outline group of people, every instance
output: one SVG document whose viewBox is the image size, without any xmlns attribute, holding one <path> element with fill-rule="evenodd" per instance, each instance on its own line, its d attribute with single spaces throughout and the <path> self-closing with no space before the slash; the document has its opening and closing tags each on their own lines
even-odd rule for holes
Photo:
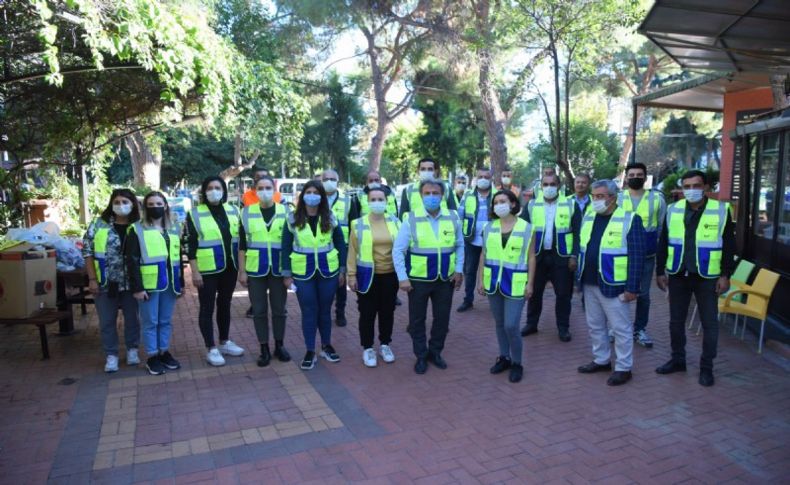
<svg viewBox="0 0 790 485">
<path fill-rule="evenodd" d="M 404 188 L 400 203 L 377 171 L 368 172 L 365 189 L 353 197 L 338 190 L 338 175 L 333 169 L 306 183 L 293 206 L 275 203 L 275 181 L 264 171 L 255 171 L 253 193 L 245 195 L 243 209 L 227 203 L 227 186 L 220 177 L 207 177 L 200 188 L 200 202 L 188 214 L 185 228 L 190 272 L 199 297 L 199 323 L 209 365 L 225 365 L 225 356 L 242 356 L 245 350 L 230 340 L 230 304 L 237 282 L 248 289 L 253 320 L 260 347 L 257 365 L 265 367 L 275 358 L 284 362 L 292 359 L 284 344 L 288 291 L 297 293 L 305 351 L 300 368 L 313 369 L 319 357 L 335 363 L 341 359 L 332 344 L 332 307 L 334 302 L 336 326 L 346 326 L 347 288 L 357 294 L 362 362 L 369 368 L 396 360 L 391 344 L 399 288 L 408 295 L 408 327 L 417 374 L 425 374 L 429 363 L 442 370 L 448 365 L 442 355 L 449 326 L 454 291 L 465 289 L 458 313 L 472 310 L 476 293 L 488 297 L 499 349 L 490 373 L 507 373 L 510 383 L 523 378 L 523 338 L 538 332 L 544 289 L 550 281 L 555 293 L 555 317 L 560 342 L 572 340 L 569 321 L 574 286 L 581 292 L 594 360 L 578 368 L 579 373 L 611 372 L 607 384 L 620 386 L 632 378 L 634 342 L 646 347 L 654 345 L 646 330 L 653 273 L 660 289 L 669 290 L 672 357 L 655 371 L 662 375 L 685 370 L 685 321 L 691 294 L 697 298 L 704 333 L 699 384 L 713 386 L 713 360 L 716 355 L 718 328 L 716 299 L 727 290 L 734 263 L 734 230 L 728 204 L 704 196 L 709 187 L 704 173 L 692 170 L 682 176 L 684 199 L 667 207 L 660 192 L 644 189 L 648 169 L 640 163 L 626 167 L 624 192 L 611 180 L 593 181 L 583 173 L 575 177 L 573 195 L 565 196 L 560 178 L 552 169 L 544 172 L 531 200 L 525 204 L 508 168 L 495 186 L 490 169 L 478 169 L 471 189 L 464 178 L 456 178 L 454 191 L 438 178 L 437 162 L 425 158 L 417 163 L 419 181 Z M 108 373 L 118 370 L 117 312 L 123 310 L 128 365 L 139 364 L 138 341 L 142 333 L 149 373 L 160 374 L 180 366 L 170 352 L 172 314 L 183 284 L 179 225 L 170 218 L 166 197 L 157 191 L 147 194 L 140 209 L 133 193 L 126 188 L 114 191 L 107 208 L 86 231 L 84 248 L 91 290 L 95 295 Z M 525 303 L 528 311 L 524 328 L 519 327 Z M 428 332 L 426 319 L 429 303 L 433 319 Z M 269 313 L 275 351 L 270 350 Z M 636 301 L 635 318 L 631 319 L 631 301 Z M 214 319 L 219 330 L 218 343 L 214 336 Z M 378 319 L 378 353 L 374 347 Z"/>
</svg>

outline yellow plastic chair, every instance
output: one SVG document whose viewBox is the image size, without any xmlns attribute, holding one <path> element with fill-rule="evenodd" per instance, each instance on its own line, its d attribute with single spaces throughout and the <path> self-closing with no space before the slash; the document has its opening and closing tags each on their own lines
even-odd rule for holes
<svg viewBox="0 0 790 485">
<path fill-rule="evenodd" d="M 744 259 L 741 259 L 730 279 L 731 286 L 729 291 L 719 296 L 723 300 L 732 291 L 746 284 L 755 267 L 755 264 Z M 689 322 L 688 329 L 691 331 L 698 308 L 696 302 Z M 733 335 L 736 335 L 737 323 L 737 316 L 736 318 L 736 322 L 733 328 Z M 701 321 L 699 321 L 696 334 L 699 335 L 701 328 Z M 736 301 L 744 301 L 745 296 L 740 294 Z"/>
<path fill-rule="evenodd" d="M 765 322 L 770 298 L 779 279 L 779 274 L 766 269 L 760 269 L 752 285 L 744 284 L 736 289 L 730 291 L 725 299 L 719 301 L 719 312 L 736 315 L 736 326 L 737 324 L 737 316 L 750 317 L 761 321 L 761 325 L 758 346 L 758 353 L 762 352 Z M 738 302 L 735 298 L 739 295 L 746 295 L 746 302 Z M 746 323 L 744 317 L 741 339 L 744 340 Z"/>
</svg>

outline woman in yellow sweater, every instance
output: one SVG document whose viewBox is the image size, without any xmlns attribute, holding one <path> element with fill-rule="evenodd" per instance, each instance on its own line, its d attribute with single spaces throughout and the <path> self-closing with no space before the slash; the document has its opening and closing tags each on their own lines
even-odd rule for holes
<svg viewBox="0 0 790 485">
<path fill-rule="evenodd" d="M 373 347 L 375 319 L 378 314 L 379 326 L 380 355 L 385 362 L 392 363 L 395 358 L 390 346 L 394 320 L 395 301 L 398 288 L 398 281 L 394 268 L 392 257 L 393 242 L 398 232 L 400 223 L 393 215 L 385 214 L 387 203 L 386 193 L 381 189 L 369 189 L 367 196 L 370 213 L 353 221 L 349 238 L 347 270 L 349 288 L 358 293 L 359 325 L 360 338 L 363 349 L 363 364 L 368 367 L 377 367 L 377 356 Z"/>
</svg>

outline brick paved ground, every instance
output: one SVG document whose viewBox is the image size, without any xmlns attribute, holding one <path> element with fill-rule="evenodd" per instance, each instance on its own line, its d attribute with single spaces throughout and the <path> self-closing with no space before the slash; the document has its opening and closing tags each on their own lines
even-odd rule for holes
<svg viewBox="0 0 790 485">
<path fill-rule="evenodd" d="M 553 315 L 544 315 L 540 333 L 525 339 L 525 380 L 517 385 L 509 384 L 506 377 L 487 374 L 497 352 L 488 305 L 478 297 L 474 311 L 453 315 L 445 356 L 450 366 L 445 372 L 431 366 L 424 377 L 413 374 L 405 306 L 398 307 L 393 347 L 399 360 L 372 370 L 362 366 L 356 325 L 334 330 L 333 341 L 343 360 L 336 365 L 321 361 L 313 372 L 304 373 L 293 363 L 256 367 L 257 347 L 251 320 L 242 317 L 249 301 L 242 290 L 234 296 L 232 338 L 249 352 L 217 370 L 206 366 L 196 319 L 198 305 L 194 292 L 180 299 L 175 316 L 174 353 L 184 368 L 161 377 L 148 376 L 141 368 L 125 368 L 111 376 L 105 375 L 94 313 L 78 320 L 79 335 L 51 338 L 52 360 L 41 361 L 35 329 L 0 327 L 0 483 L 74 483 L 101 482 L 342 483 L 359 480 L 374 483 L 565 483 L 786 482 L 790 473 L 790 364 L 777 354 L 757 355 L 753 339 L 742 342 L 723 330 L 716 365 L 717 386 L 707 389 L 696 384 L 700 337 L 689 336 L 689 374 L 658 377 L 652 370 L 668 357 L 667 305 L 656 289 L 650 329 L 656 340 L 655 349 L 635 349 L 634 381 L 618 389 L 605 386 L 606 375 L 581 376 L 574 369 L 591 358 L 582 309 L 575 299 L 571 325 L 574 338 L 568 345 L 557 341 Z M 287 344 L 297 359 L 303 354 L 296 299 L 290 295 Z M 348 321 L 357 322 L 352 295 Z"/>
</svg>

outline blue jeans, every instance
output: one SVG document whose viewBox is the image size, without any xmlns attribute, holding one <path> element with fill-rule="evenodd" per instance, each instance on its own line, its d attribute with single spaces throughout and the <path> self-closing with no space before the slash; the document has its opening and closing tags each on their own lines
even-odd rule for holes
<svg viewBox="0 0 790 485">
<path fill-rule="evenodd" d="M 650 297 L 650 292 L 655 266 L 655 255 L 646 257 L 643 267 L 643 272 L 640 284 L 640 293 L 637 298 L 634 325 L 634 333 L 646 328 L 649 319 Z"/>
<path fill-rule="evenodd" d="M 168 351 L 172 332 L 172 317 L 177 297 L 170 287 L 164 291 L 160 292 L 149 292 L 149 299 L 146 301 L 139 301 L 139 309 L 142 326 L 142 333 L 146 354 L 149 356 L 153 356 L 160 352 Z"/>
<path fill-rule="evenodd" d="M 464 302 L 471 304 L 473 303 L 475 291 L 477 275 L 482 248 L 481 246 L 475 246 L 466 242 L 465 247 L 464 274 L 465 284 L 465 291 Z"/>
<path fill-rule="evenodd" d="M 297 288 L 296 294 L 300 307 L 302 319 L 302 327 L 306 350 L 315 352 L 316 340 L 316 329 L 320 333 L 322 345 L 327 345 L 331 343 L 331 331 L 332 327 L 331 308 L 338 286 L 338 276 L 326 278 L 316 274 L 307 280 L 293 280 Z"/>
<path fill-rule="evenodd" d="M 138 315 L 138 303 L 130 291 L 120 291 L 117 296 L 111 297 L 107 291 L 101 291 L 94 297 L 99 323 L 101 340 L 103 349 L 106 355 L 118 356 L 119 350 L 117 324 L 118 308 L 122 310 L 124 322 L 124 342 L 127 350 L 137 348 L 140 340 L 140 323 Z"/>
<path fill-rule="evenodd" d="M 496 334 L 499 347 L 499 355 L 510 359 L 514 363 L 519 365 L 522 361 L 522 339 L 519 326 L 522 313 L 525 302 L 524 298 L 513 299 L 505 297 L 498 291 L 488 297 L 490 306 L 495 322 Z"/>
</svg>

